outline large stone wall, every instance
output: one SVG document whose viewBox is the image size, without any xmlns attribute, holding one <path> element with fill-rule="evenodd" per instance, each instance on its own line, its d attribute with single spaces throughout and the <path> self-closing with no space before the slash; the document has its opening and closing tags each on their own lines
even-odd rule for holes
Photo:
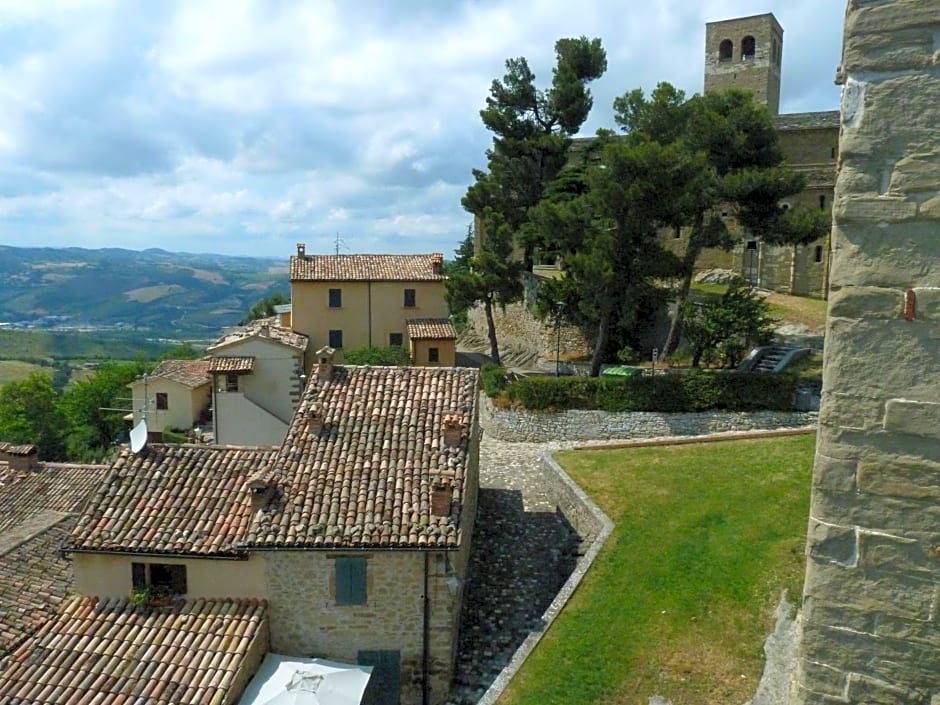
<svg viewBox="0 0 940 705">
<path fill-rule="evenodd" d="M 718 432 L 764 429 L 800 428 L 815 425 L 817 418 L 816 412 L 732 412 L 714 411 L 690 413 L 669 413 L 649 412 L 615 413 L 593 410 L 572 410 L 557 412 L 496 409 L 485 395 L 481 395 L 481 425 L 487 433 L 501 441 L 520 442 L 580 441 L 611 439 L 638 439 L 704 435 Z"/>
<path fill-rule="evenodd" d="M 853 703 L 937 705 L 940 701 L 940 382 L 940 75 L 940 0 L 849 0 L 840 79 L 844 83 L 839 175 L 835 192 L 831 286 L 824 366 L 824 383 L 808 537 L 801 656 L 792 702 L 802 705 Z"/>
</svg>

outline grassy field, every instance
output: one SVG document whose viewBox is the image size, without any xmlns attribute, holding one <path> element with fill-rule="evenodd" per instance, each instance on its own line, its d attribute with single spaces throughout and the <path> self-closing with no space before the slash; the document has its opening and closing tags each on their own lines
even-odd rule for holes
<svg viewBox="0 0 940 705">
<path fill-rule="evenodd" d="M 720 705 L 743 702 L 752 697 L 763 666 L 762 644 L 772 627 L 772 610 L 784 588 L 794 600 L 800 595 L 804 568 L 803 553 L 808 512 L 814 435 L 781 438 L 622 450 L 564 452 L 558 455 L 560 462 L 617 525 L 580 587 L 500 701 L 504 705 L 590 703 L 646 705 L 650 696 L 659 694 L 680 705 Z"/>
<path fill-rule="evenodd" d="M 51 370 L 31 363 L 14 360 L 0 360 L 0 386 L 10 382 L 19 381 L 24 379 L 34 372 L 45 371 L 51 374 Z"/>
<path fill-rule="evenodd" d="M 765 299 L 768 303 L 771 315 L 785 323 L 806 325 L 811 331 L 821 334 L 825 326 L 827 304 L 825 300 L 806 297 L 793 296 L 775 292 L 769 292 Z M 697 282 L 692 285 L 691 294 L 692 298 L 699 301 L 712 300 L 718 300 L 727 290 L 727 285 Z"/>
</svg>

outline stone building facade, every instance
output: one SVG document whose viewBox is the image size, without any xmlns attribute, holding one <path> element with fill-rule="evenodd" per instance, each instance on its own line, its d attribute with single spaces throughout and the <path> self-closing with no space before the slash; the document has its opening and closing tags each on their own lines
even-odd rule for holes
<svg viewBox="0 0 940 705">
<path fill-rule="evenodd" d="M 843 86 L 840 164 L 833 216 L 833 255 L 823 379 L 824 383 L 809 525 L 800 662 L 792 702 L 797 705 L 851 703 L 936 705 L 940 700 L 940 386 L 940 237 L 940 132 L 940 77 L 938 73 L 940 0 L 849 0 L 840 79 Z"/>
<path fill-rule="evenodd" d="M 706 27 L 706 46 L 704 86 L 706 92 L 737 88 L 752 92 L 758 102 L 765 104 L 775 118 L 787 166 L 807 177 L 806 189 L 790 200 L 789 205 L 804 205 L 831 212 L 838 151 L 839 111 L 826 111 L 809 113 L 779 114 L 783 41 L 783 29 L 772 13 L 759 15 L 708 23 Z M 804 246 L 786 247 L 772 246 L 742 234 L 739 245 L 730 251 L 714 250 L 704 252 L 696 265 L 699 270 L 722 268 L 734 271 L 756 286 L 797 295 L 825 298 L 828 286 L 829 248 L 828 237 Z M 686 244 L 685 235 L 664 234 L 665 244 L 674 251 L 683 252 Z"/>
</svg>

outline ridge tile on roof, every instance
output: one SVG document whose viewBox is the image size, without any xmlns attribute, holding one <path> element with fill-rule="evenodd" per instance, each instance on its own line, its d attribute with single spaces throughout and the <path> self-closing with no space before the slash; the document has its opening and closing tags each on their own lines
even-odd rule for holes
<svg viewBox="0 0 940 705">
<path fill-rule="evenodd" d="M 260 338 L 270 340 L 305 352 L 308 345 L 308 337 L 289 328 L 272 323 L 270 319 L 255 320 L 244 326 L 240 326 L 228 331 L 207 347 L 207 352 L 211 353 L 221 348 L 253 338 Z"/>
<path fill-rule="evenodd" d="M 338 255 L 296 255 L 290 257 L 289 276 L 290 281 L 442 281 L 447 278 L 442 272 L 443 255 L 439 253 L 430 254 L 360 254 Z"/>
</svg>

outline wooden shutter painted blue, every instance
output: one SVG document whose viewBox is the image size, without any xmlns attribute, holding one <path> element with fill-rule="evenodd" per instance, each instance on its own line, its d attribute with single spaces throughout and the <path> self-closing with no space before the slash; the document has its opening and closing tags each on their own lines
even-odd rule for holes
<svg viewBox="0 0 940 705">
<path fill-rule="evenodd" d="M 366 587 L 366 558 L 337 558 L 335 562 L 336 580 L 336 601 L 338 605 L 365 605 L 367 600 Z"/>
</svg>

